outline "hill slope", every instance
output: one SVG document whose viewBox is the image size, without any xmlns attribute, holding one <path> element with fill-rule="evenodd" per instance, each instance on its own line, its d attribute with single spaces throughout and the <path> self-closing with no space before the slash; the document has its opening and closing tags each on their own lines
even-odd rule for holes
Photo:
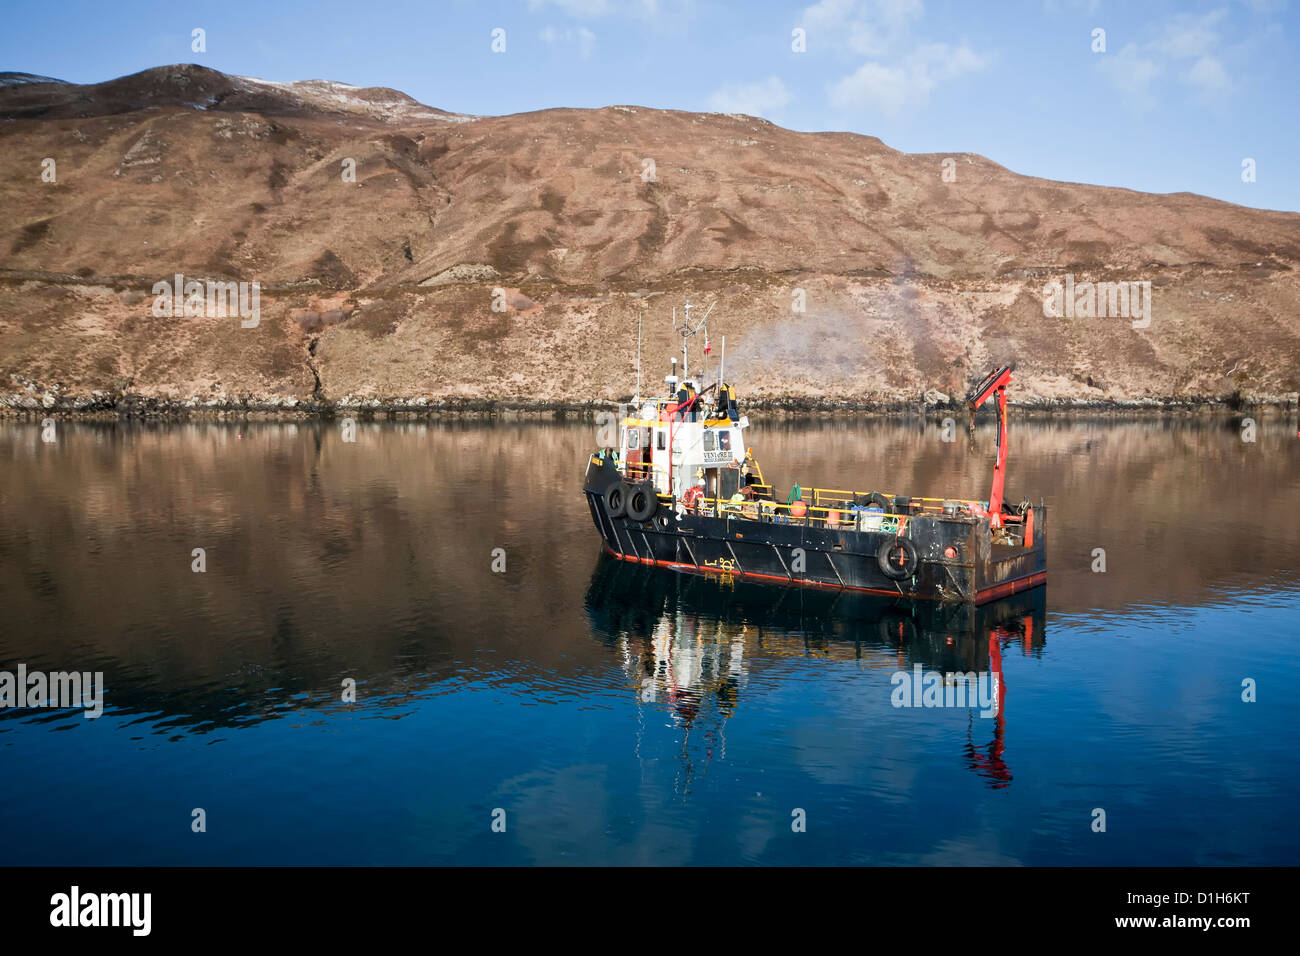
<svg viewBox="0 0 1300 956">
<path fill-rule="evenodd" d="M 427 107 L 395 91 L 318 81 L 278 84 L 177 65 L 86 87 L 16 73 L 0 75 L 0 389 L 11 405 L 121 392 L 172 400 L 419 398 L 565 402 L 625 395 L 633 389 L 637 313 L 645 309 L 647 380 L 657 380 L 673 348 L 669 310 L 686 298 L 717 303 L 710 324 L 742 391 L 756 397 L 873 403 L 915 400 L 928 387 L 952 393 L 996 363 L 1017 362 L 1020 399 L 1290 398 L 1300 389 L 1300 215 L 1247 209 L 1189 194 L 1157 195 L 1022 177 L 978 155 L 906 155 L 858 134 L 793 132 L 752 117 L 622 107 L 474 118 Z M 1070 273 L 1077 281 L 1150 281 L 1154 296 L 1151 327 L 1137 330 L 1125 318 L 1044 318 L 1042 285 Z M 155 317 L 151 287 L 179 273 L 190 279 L 259 281 L 262 319 L 255 329 L 228 318 Z M 55 182 L 41 181 L 46 158 L 55 160 Z M 801 289 L 806 311 L 791 309 Z"/>
</svg>

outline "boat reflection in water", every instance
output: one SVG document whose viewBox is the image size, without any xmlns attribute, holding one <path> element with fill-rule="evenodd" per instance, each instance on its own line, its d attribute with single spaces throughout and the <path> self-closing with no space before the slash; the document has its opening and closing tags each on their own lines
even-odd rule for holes
<svg viewBox="0 0 1300 956">
<path fill-rule="evenodd" d="M 1007 787 L 1013 776 L 1005 758 L 1008 687 L 1002 672 L 1005 653 L 1040 656 L 1045 644 L 1045 587 L 981 606 L 896 600 L 852 592 L 770 587 L 738 580 L 714 579 L 627 564 L 602 555 L 587 592 L 586 605 L 594 633 L 616 652 L 641 705 L 663 708 L 682 731 L 682 757 L 686 790 L 696 770 L 694 753 L 702 749 L 706 765 L 716 754 L 725 758 L 725 728 L 752 677 L 798 657 L 862 662 L 871 668 L 863 676 L 880 683 L 881 695 L 890 695 L 900 674 L 939 673 L 947 690 L 972 672 L 987 679 L 993 714 L 986 722 L 975 705 L 973 687 L 963 757 L 966 766 L 994 788 Z M 690 737 L 703 731 L 703 744 L 694 748 Z"/>
</svg>

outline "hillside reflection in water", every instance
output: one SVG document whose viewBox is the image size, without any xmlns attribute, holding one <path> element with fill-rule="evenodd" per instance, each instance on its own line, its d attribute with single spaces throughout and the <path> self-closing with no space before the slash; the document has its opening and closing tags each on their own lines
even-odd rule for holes
<svg viewBox="0 0 1300 956">
<path fill-rule="evenodd" d="M 1263 419 L 1253 446 L 1230 421 L 1013 422 L 1009 493 L 1045 497 L 1052 507 L 1048 587 L 980 610 L 909 607 L 626 567 L 602 558 L 579 487 L 594 428 L 584 424 L 360 423 L 355 444 L 328 423 L 103 425 L 60 423 L 57 442 L 42 443 L 39 424 L 0 423 L 0 667 L 104 672 L 106 714 L 89 722 L 73 710 L 0 710 L 0 758 L 8 768 L 0 863 L 876 863 L 1223 864 L 1300 862 L 1300 774 L 1292 758 L 1300 709 L 1285 689 L 1300 676 L 1296 547 L 1300 534 L 1300 444 L 1290 423 Z M 754 450 L 776 483 L 975 496 L 987 487 L 989 456 L 940 441 L 937 424 L 884 422 L 759 423 Z M 920 671 L 989 675 L 997 707 L 894 707 L 895 676 Z M 189 811 L 202 805 L 220 825 L 220 839 L 191 839 Z M 1093 833 L 1091 812 L 1105 807 L 1111 831 Z M 495 807 L 508 811 L 507 833 L 489 829 Z M 492 572 L 492 549 L 505 549 L 506 573 Z M 193 548 L 206 550 L 206 572 L 191 571 Z M 356 703 L 341 700 L 342 681 L 356 680 Z M 1259 687 L 1257 703 L 1242 702 L 1244 679 Z M 807 832 L 791 831 L 794 810 L 805 811 Z M 1106 550 L 1106 573 L 1093 572 L 1096 549 Z"/>
</svg>

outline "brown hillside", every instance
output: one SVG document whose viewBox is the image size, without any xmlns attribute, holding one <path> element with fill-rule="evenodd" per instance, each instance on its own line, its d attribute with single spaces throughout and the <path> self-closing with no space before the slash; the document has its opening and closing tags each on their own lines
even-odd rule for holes
<svg viewBox="0 0 1300 956">
<path fill-rule="evenodd" d="M 667 315 L 683 298 L 718 303 L 710 321 L 715 342 L 726 334 L 729 366 L 750 395 L 872 403 L 915 400 L 927 387 L 952 392 L 996 362 L 1017 362 L 1020 399 L 1291 398 L 1300 390 L 1300 215 L 1253 210 L 1189 194 L 1158 195 L 1019 176 L 978 155 L 955 154 L 956 182 L 942 182 L 943 155 L 904 155 L 864 135 L 796 133 L 752 117 L 615 107 L 474 118 L 430 108 L 394 91 L 315 81 L 277 85 L 179 65 L 90 86 L 0 79 L 0 393 L 9 404 L 62 404 L 66 397 L 125 392 L 171 400 L 472 398 L 569 402 L 626 395 L 632 388 L 636 314 L 646 310 L 646 363 L 656 379 L 672 347 Z M 1069 271 L 1079 280 L 1151 281 L 1155 292 L 1152 325 L 1136 331 L 1125 318 L 1043 318 L 1041 286 Z M 194 279 L 240 279 L 262 283 L 261 324 L 249 330 L 230 318 L 155 318 L 151 286 L 178 273 Z M 40 180 L 46 157 L 56 161 L 57 182 Z M 790 309 L 796 288 L 806 293 L 806 313 Z M 355 183 L 340 176 L 348 159 L 355 161 Z M 642 178 L 645 159 L 655 162 L 654 182 Z"/>
</svg>

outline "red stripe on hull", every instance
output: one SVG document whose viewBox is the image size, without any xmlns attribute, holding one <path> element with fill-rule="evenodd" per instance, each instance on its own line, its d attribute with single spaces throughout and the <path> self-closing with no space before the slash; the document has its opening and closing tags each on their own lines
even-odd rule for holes
<svg viewBox="0 0 1300 956">
<path fill-rule="evenodd" d="M 1006 582 L 977 592 L 975 599 L 976 605 L 986 603 L 1045 584 L 1047 575 L 1045 571 L 1033 574 L 1026 577 Z"/>
<path fill-rule="evenodd" d="M 844 590 L 888 596 L 925 600 L 939 600 L 927 595 L 910 595 L 898 590 L 890 590 L 840 585 L 739 570 L 729 571 L 679 562 L 625 555 L 612 549 L 605 540 L 601 542 L 606 553 L 619 560 L 694 573 L 737 576 L 750 579 L 774 581 L 786 585 L 823 588 L 830 590 Z M 977 593 L 974 603 L 981 604 L 1043 584 L 1046 580 L 1046 572 L 1041 572 L 1030 576 L 1001 584 Z"/>
</svg>

